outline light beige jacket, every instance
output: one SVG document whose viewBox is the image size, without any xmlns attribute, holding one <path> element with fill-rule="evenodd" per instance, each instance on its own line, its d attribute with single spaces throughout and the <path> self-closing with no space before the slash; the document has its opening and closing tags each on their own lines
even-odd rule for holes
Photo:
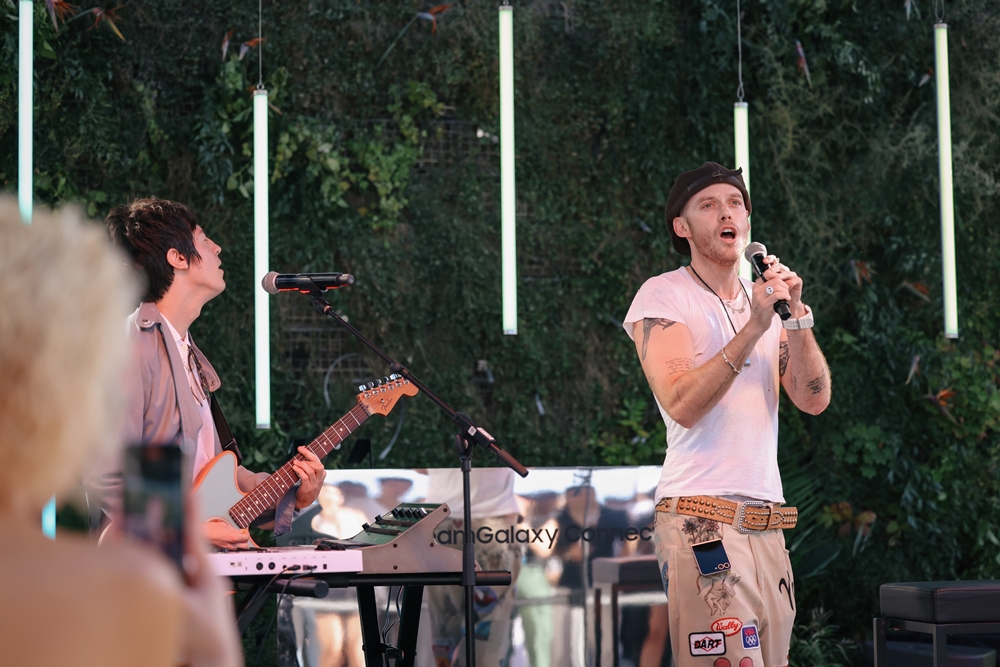
<svg viewBox="0 0 1000 667">
<path fill-rule="evenodd" d="M 185 453 L 187 484 L 191 482 L 198 435 L 202 422 L 179 352 L 160 312 L 154 303 L 143 303 L 126 321 L 129 335 L 133 339 L 135 360 L 127 380 L 128 407 L 121 432 L 124 444 L 178 444 Z M 98 496 L 89 498 L 91 505 L 96 499 L 106 511 L 119 509 L 121 505 L 120 460 L 100 462 L 88 481 L 88 493 Z M 190 344 L 201 365 L 210 391 L 215 392 L 222 386 L 218 374 L 190 336 Z M 237 470 L 239 487 L 246 493 L 268 476 L 267 472 L 255 474 L 241 466 Z M 213 424 L 214 456 L 222 452 L 218 433 Z"/>
</svg>

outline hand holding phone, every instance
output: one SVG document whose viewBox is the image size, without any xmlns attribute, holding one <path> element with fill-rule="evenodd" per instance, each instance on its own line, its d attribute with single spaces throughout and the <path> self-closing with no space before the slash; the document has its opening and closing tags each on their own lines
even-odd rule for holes
<svg viewBox="0 0 1000 667">
<path fill-rule="evenodd" d="M 130 445 L 125 450 L 123 473 L 124 482 L 122 532 L 136 540 L 157 548 L 183 571 L 185 550 L 184 527 L 188 493 L 182 478 L 183 455 L 177 445 Z"/>
<path fill-rule="evenodd" d="M 243 664 L 239 640 L 231 609 L 219 578 L 214 574 L 207 556 L 209 549 L 197 509 L 182 476 L 183 457 L 179 446 L 137 446 L 126 447 L 124 469 L 123 532 L 134 539 L 155 546 L 176 564 L 185 584 L 181 593 L 182 611 L 180 657 L 188 667 L 238 667 Z"/>
<path fill-rule="evenodd" d="M 185 571 L 187 587 L 184 597 L 183 647 L 182 656 L 189 667 L 242 667 L 243 663 L 240 643 L 227 594 L 223 589 L 220 578 L 214 572 L 207 556 L 209 546 L 203 531 L 196 498 L 191 497 L 187 510 L 186 534 L 188 547 Z"/>
</svg>

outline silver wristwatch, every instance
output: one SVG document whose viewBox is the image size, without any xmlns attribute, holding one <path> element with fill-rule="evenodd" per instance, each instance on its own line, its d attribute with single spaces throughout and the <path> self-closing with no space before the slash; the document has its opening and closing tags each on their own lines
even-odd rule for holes
<svg viewBox="0 0 1000 667">
<path fill-rule="evenodd" d="M 805 315 L 799 318 L 792 318 L 782 321 L 782 326 L 788 330 L 802 330 L 812 328 L 814 325 L 814 321 L 813 314 L 809 306 L 802 304 L 806 311 Z"/>
</svg>

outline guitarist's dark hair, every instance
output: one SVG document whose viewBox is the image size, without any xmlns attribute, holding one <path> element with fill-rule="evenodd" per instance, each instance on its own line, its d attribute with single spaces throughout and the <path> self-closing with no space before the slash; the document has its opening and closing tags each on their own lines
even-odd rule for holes
<svg viewBox="0 0 1000 667">
<path fill-rule="evenodd" d="M 123 249 L 132 262 L 134 268 L 142 273 L 145 280 L 144 302 L 159 302 L 174 281 L 174 271 L 166 256 L 171 247 L 191 263 L 199 263 L 201 258 L 194 245 L 194 232 L 199 223 L 194 213 L 183 204 L 163 199 L 146 198 L 136 200 L 129 204 L 116 207 L 110 211 L 105 221 L 109 237 L 118 246 Z"/>
</svg>

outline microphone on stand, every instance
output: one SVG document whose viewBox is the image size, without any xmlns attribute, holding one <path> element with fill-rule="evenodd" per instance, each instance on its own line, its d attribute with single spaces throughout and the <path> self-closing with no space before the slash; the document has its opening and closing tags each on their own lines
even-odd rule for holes
<svg viewBox="0 0 1000 667">
<path fill-rule="evenodd" d="M 302 293 L 321 292 L 354 284 L 354 276 L 350 274 L 336 273 L 290 274 L 280 274 L 273 271 L 266 274 L 261 281 L 262 288 L 269 294 L 276 294 L 283 291 L 297 291 Z"/>
<path fill-rule="evenodd" d="M 752 242 L 747 247 L 744 254 L 745 259 L 750 263 L 757 278 L 763 278 L 763 274 L 769 267 L 763 262 L 764 258 L 767 254 L 767 249 L 762 243 L 756 242 Z M 791 315 L 787 300 L 779 300 L 773 306 L 774 310 L 779 316 L 781 320 L 785 320 L 789 319 Z"/>
</svg>

